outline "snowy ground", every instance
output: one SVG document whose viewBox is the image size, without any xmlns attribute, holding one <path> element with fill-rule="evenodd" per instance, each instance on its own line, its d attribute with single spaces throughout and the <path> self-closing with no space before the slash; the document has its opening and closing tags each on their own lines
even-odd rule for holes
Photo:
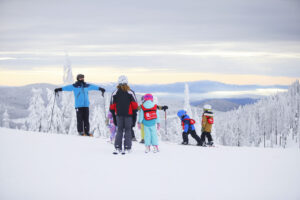
<svg viewBox="0 0 300 200">
<path fill-rule="evenodd" d="M 184 146 L 162 143 L 160 153 L 145 154 L 143 145 L 134 142 L 134 150 L 132 154 L 124 155 L 112 155 L 113 146 L 104 139 L 63 135 L 36 133 L 0 128 L 0 200 L 7 200 L 58 200 L 62 199 L 83 200 L 106 199 L 140 200 L 157 199 L 161 200 L 170 199 L 193 199 L 197 200 L 206 199 L 229 199 L 296 200 L 300 200 L 300 149 L 271 149 L 249 148 L 220 147 L 214 148 L 202 148 L 194 146 Z"/>
</svg>

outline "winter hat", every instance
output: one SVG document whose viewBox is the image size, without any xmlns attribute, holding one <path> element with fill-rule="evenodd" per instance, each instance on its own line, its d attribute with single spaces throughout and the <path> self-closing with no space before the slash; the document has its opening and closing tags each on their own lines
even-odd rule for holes
<svg viewBox="0 0 300 200">
<path fill-rule="evenodd" d="M 153 101 L 153 95 L 151 94 L 148 94 L 144 95 L 144 101 L 148 101 L 149 100 Z"/>
<path fill-rule="evenodd" d="M 212 108 L 212 106 L 207 104 L 205 105 L 204 105 L 203 109 L 206 110 L 211 110 Z"/>
<path fill-rule="evenodd" d="M 118 85 L 123 85 L 128 84 L 128 78 L 125 76 L 123 75 L 119 77 L 118 80 Z"/>
<path fill-rule="evenodd" d="M 178 117 L 181 117 L 185 115 L 186 113 L 186 111 L 184 110 L 179 110 L 177 114 Z"/>
</svg>

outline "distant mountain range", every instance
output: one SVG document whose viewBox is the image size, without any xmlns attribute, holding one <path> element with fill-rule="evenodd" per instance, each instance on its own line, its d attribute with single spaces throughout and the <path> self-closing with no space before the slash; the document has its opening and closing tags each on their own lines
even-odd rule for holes
<svg viewBox="0 0 300 200">
<path fill-rule="evenodd" d="M 214 94 L 212 98 L 204 93 L 223 91 L 250 91 L 260 89 L 287 89 L 289 86 L 281 85 L 262 86 L 258 85 L 234 85 L 211 81 L 198 81 L 194 82 L 188 82 L 190 93 L 194 100 L 193 105 L 200 106 L 208 102 L 214 106 L 216 110 L 225 111 L 233 109 L 246 103 L 251 103 L 256 100 L 246 99 L 227 99 L 226 94 L 219 98 L 224 98 L 222 99 L 216 99 Z M 41 83 L 39 84 L 34 84 L 18 87 L 4 86 L 0 86 L 0 120 L 2 120 L 2 114 L 6 108 L 7 109 L 12 119 L 26 117 L 28 113 L 27 110 L 32 88 L 36 88 L 47 89 L 45 88 L 53 89 L 61 86 L 50 84 Z M 156 93 L 157 95 L 163 93 L 168 95 L 165 96 L 159 96 L 161 103 L 169 104 L 172 101 L 180 103 L 183 99 L 185 84 L 183 81 L 178 83 L 166 84 L 140 85 L 138 84 L 131 84 L 132 89 L 137 93 Z M 112 92 L 116 88 L 116 83 L 100 83 L 99 85 L 105 88 L 108 92 Z M 202 98 L 198 98 L 198 94 L 205 94 Z M 44 98 L 46 102 L 46 95 L 44 92 Z M 206 99 L 209 98 L 208 100 L 202 101 L 202 99 Z"/>
<path fill-rule="evenodd" d="M 253 104 L 257 102 L 258 100 L 259 99 L 245 98 L 225 98 L 221 99 L 207 99 L 199 101 L 191 102 L 191 105 L 199 107 L 203 107 L 206 104 L 208 104 L 212 106 L 213 110 L 221 111 L 224 112 L 236 109 L 240 106 L 246 105 L 249 104 Z"/>
</svg>

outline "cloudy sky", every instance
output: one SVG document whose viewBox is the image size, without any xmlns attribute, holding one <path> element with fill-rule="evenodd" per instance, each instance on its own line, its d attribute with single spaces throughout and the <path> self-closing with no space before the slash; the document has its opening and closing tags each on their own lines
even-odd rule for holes
<svg viewBox="0 0 300 200">
<path fill-rule="evenodd" d="M 212 80 L 236 84 L 289 84 L 296 79 L 300 78 L 300 0 L 294 0 L 192 0 L 126 0 L 96 1 L 86 0 L 77 1 L 67 0 L 0 0 L 0 72 L 1 76 L 0 85 L 21 85 L 41 82 L 62 84 L 62 68 L 67 52 L 72 63 L 74 74 L 84 73 L 88 81 L 93 82 L 115 81 L 120 74 L 127 74 L 131 83 L 168 83 L 181 81 Z"/>
</svg>

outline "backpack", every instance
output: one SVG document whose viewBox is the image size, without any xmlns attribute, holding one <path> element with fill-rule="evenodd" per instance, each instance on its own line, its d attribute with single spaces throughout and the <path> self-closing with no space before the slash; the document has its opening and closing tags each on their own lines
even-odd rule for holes
<svg viewBox="0 0 300 200">
<path fill-rule="evenodd" d="M 212 117 L 207 117 L 207 121 L 209 124 L 213 124 L 214 122 L 214 118 Z"/>
<path fill-rule="evenodd" d="M 156 115 L 157 109 L 157 105 L 156 105 L 152 108 L 149 109 L 145 108 L 142 104 L 141 107 L 144 112 L 144 119 L 147 121 L 155 119 L 157 119 L 157 113 Z"/>
<path fill-rule="evenodd" d="M 184 125 L 185 127 L 184 121 L 189 121 L 189 126 L 193 125 L 197 122 L 193 119 L 183 119 L 182 122 L 182 127 L 184 131 Z"/>
</svg>

